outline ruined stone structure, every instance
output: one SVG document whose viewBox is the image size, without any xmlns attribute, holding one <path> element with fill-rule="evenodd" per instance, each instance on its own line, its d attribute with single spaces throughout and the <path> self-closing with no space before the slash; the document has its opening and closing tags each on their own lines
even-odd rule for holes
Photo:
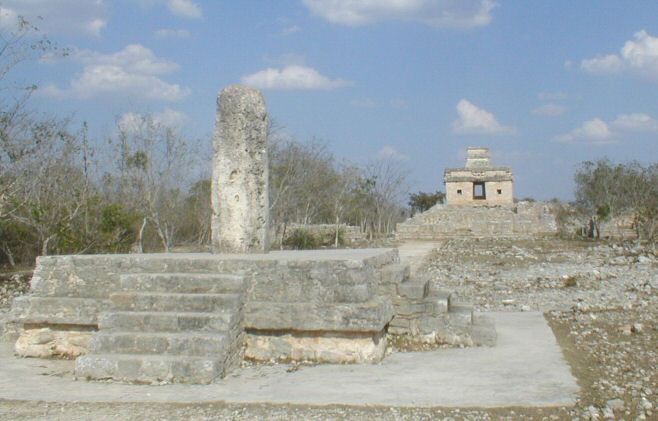
<svg viewBox="0 0 658 421">
<path fill-rule="evenodd" d="M 266 107 L 263 96 L 258 90 L 240 85 L 233 85 L 224 89 L 218 96 L 217 105 L 216 129 L 214 137 L 214 149 L 212 187 L 212 218 L 211 222 L 213 251 L 220 253 L 263 253 L 269 250 L 268 232 L 269 212 L 267 129 L 268 123 Z"/>
<path fill-rule="evenodd" d="M 296 229 L 301 229 L 321 238 L 331 238 L 335 235 L 336 229 L 336 224 L 298 224 L 294 223 L 287 225 L 283 240 L 287 239 Z M 360 227 L 356 226 L 352 226 L 344 224 L 340 224 L 338 228 L 340 235 L 347 244 L 349 244 L 365 240 L 366 234 L 362 232 Z"/>
<path fill-rule="evenodd" d="M 437 204 L 426 212 L 420 213 L 396 226 L 396 237 L 401 240 L 436 240 L 445 238 L 482 237 L 527 238 L 536 236 L 555 235 L 558 230 L 556 219 L 549 204 L 538 202 L 520 202 L 510 206 L 473 206 Z"/>
<path fill-rule="evenodd" d="M 513 177 L 511 168 L 491 166 L 488 149 L 480 147 L 469 147 L 465 168 L 447 168 L 444 173 L 447 204 L 438 204 L 427 211 L 416 215 L 396 227 L 396 237 L 401 240 L 434 240 L 453 237 L 529 237 L 556 234 L 558 229 L 554 214 L 550 205 L 545 203 L 525 202 L 514 203 L 513 192 Z"/>
<path fill-rule="evenodd" d="M 38 258 L 29 294 L 14 300 L 8 332 L 17 338 L 15 352 L 21 356 L 76 356 L 76 377 L 144 383 L 210 383 L 238 366 L 243 358 L 259 361 L 289 360 L 340 363 L 376 362 L 384 358 L 388 334 L 407 335 L 424 342 L 470 345 L 491 345 L 496 341 L 495 329 L 488 320 L 474 316 L 472 308 L 453 302 L 449 292 L 434 289 L 428 280 L 410 278 L 408 266 L 401 264 L 396 249 L 281 251 L 267 253 L 267 222 L 266 113 L 260 92 L 235 85 L 224 90 L 220 96 L 213 183 L 213 253 L 51 256 Z"/>
<path fill-rule="evenodd" d="M 513 205 L 513 178 L 511 168 L 507 167 L 497 167 L 490 165 L 489 148 L 477 147 L 469 147 L 467 151 L 468 157 L 464 168 L 447 168 L 444 173 L 444 179 L 446 191 L 446 200 L 448 205 Z"/>
</svg>

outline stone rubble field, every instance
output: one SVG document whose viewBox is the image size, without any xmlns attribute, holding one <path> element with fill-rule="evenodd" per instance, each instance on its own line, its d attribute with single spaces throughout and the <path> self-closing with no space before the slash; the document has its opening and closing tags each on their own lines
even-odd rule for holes
<svg viewBox="0 0 658 421">
<path fill-rule="evenodd" d="M 0 315 L 3 311 L 7 311 L 11 305 L 13 297 L 27 293 L 29 291 L 31 275 L 31 271 L 24 271 L 22 272 L 18 272 L 6 274 L 0 273 Z"/>
<path fill-rule="evenodd" d="M 428 420 L 432 419 L 465 420 L 531 419 L 538 420 L 658 420 L 658 257 L 655 250 L 637 246 L 633 243 L 580 242 L 551 239 L 523 240 L 502 240 L 451 239 L 437 243 L 437 251 L 431 253 L 416 273 L 447 289 L 457 292 L 461 301 L 472 301 L 478 311 L 543 311 L 582 390 L 576 407 L 528 408 L 405 408 L 335 406 L 321 407 L 291 405 L 181 404 L 57 403 L 0 401 L 0 419 L 60 419 L 75 420 L 98 419 L 184 419 L 207 420 L 217 419 L 328 420 L 348 419 L 363 420 Z M 3 284 L 0 306 L 5 306 L 6 296 L 25 291 L 25 286 L 8 288 Z"/>
</svg>

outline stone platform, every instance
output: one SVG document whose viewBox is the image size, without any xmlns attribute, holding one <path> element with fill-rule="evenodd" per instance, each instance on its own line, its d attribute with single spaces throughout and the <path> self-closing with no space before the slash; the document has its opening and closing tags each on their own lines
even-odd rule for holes
<svg viewBox="0 0 658 421">
<path fill-rule="evenodd" d="M 394 353 L 378 364 L 298 366 L 283 364 L 253 366 L 237 370 L 210 385 L 181 385 L 150 386 L 74 381 L 74 361 L 15 358 L 9 342 L 0 343 L 0 400 L 28 400 L 52 402 L 152 402 L 185 403 L 218 402 L 317 405 L 376 405 L 402 407 L 493 407 L 574 405 L 579 388 L 564 359 L 552 332 L 541 313 L 490 313 L 497 324 L 498 342 L 493 348 L 440 349 L 428 352 Z"/>
<path fill-rule="evenodd" d="M 496 339 L 495 328 L 487 318 L 474 317 L 472 307 L 452 302 L 450 292 L 431 289 L 428 280 L 410 278 L 409 266 L 400 263 L 397 249 L 356 249 L 352 250 L 283 251 L 264 254 L 156 254 L 51 256 L 38 259 L 29 295 L 18 297 L 13 304 L 8 329 L 17 338 L 15 350 L 19 356 L 34 357 L 64 356 L 77 359 L 78 377 L 144 383 L 159 382 L 209 383 L 224 376 L 244 358 L 257 361 L 307 361 L 325 363 L 378 363 L 385 355 L 388 334 L 406 335 L 418 342 L 446 343 L 464 345 L 493 345 Z"/>
<path fill-rule="evenodd" d="M 425 212 L 420 213 L 397 225 L 396 230 L 396 239 L 401 240 L 438 240 L 448 238 L 463 238 L 467 237 L 484 238 L 526 238 L 540 236 L 551 236 L 557 234 L 557 223 L 550 204 L 538 202 L 519 202 L 513 205 L 451 205 L 437 204 Z"/>
</svg>

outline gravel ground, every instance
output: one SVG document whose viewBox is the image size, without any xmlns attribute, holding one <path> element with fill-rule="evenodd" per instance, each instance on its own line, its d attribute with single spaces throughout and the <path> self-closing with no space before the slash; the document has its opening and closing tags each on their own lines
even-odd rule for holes
<svg viewBox="0 0 658 421">
<path fill-rule="evenodd" d="M 473 302 L 479 311 L 519 311 L 540 310 L 544 312 L 582 389 L 580 399 L 575 407 L 477 409 L 353 407 L 334 406 L 326 407 L 227 404 L 175 405 L 97 403 L 59 403 L 0 401 L 0 419 L 23 420 L 33 419 L 92 420 L 115 419 L 204 420 L 225 419 L 248 420 L 429 420 L 433 419 L 474 420 L 597 420 L 612 419 L 635 420 L 658 420 L 658 265 L 657 251 L 629 245 L 551 240 L 448 240 L 441 243 L 437 252 L 431 254 L 418 274 L 429 277 L 439 287 L 455 291 L 460 299 Z M 0 301 L 9 294 L 0 288 Z M 25 287 L 19 287 L 16 291 L 23 292 Z"/>
<path fill-rule="evenodd" d="M 27 293 L 29 290 L 32 271 L 16 271 L 18 272 L 0 273 L 0 311 L 6 310 L 10 307 L 13 297 Z"/>
</svg>

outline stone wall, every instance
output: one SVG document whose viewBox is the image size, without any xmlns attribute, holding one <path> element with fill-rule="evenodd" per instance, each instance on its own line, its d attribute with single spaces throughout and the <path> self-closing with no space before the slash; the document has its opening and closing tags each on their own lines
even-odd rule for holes
<svg viewBox="0 0 658 421">
<path fill-rule="evenodd" d="M 284 236 L 284 241 L 297 229 L 301 229 L 306 230 L 315 235 L 325 238 L 331 237 L 335 234 L 336 226 L 332 224 L 291 224 L 286 227 L 286 232 Z M 340 224 L 339 229 L 342 237 L 347 244 L 348 244 L 365 240 L 365 234 L 361 231 L 360 227 L 354 226 L 349 226 L 345 224 Z"/>
<path fill-rule="evenodd" d="M 473 182 L 469 181 L 453 182 L 446 183 L 446 202 L 451 205 L 491 206 L 492 205 L 509 205 L 513 204 L 513 181 L 485 181 L 485 187 L 486 199 L 480 200 L 474 200 L 473 195 Z"/>
<path fill-rule="evenodd" d="M 423 240 L 429 240 L 453 237 L 526 237 L 548 235 L 553 235 L 557 233 L 557 222 L 549 204 L 536 202 L 519 202 L 512 207 L 506 206 L 464 206 L 436 205 L 428 211 L 414 216 L 403 223 L 397 225 L 396 234 L 397 238 L 401 240 L 418 239 Z"/>
</svg>

